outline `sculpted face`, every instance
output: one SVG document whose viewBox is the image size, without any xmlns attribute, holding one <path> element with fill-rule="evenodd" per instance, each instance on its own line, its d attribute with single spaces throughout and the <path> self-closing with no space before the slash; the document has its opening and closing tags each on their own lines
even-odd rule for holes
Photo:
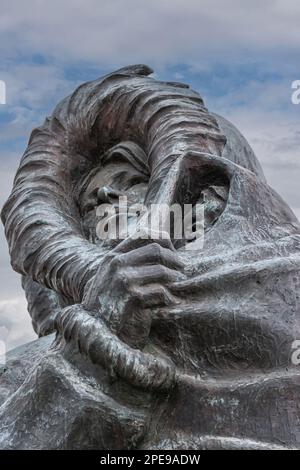
<svg viewBox="0 0 300 470">
<path fill-rule="evenodd" d="M 91 171 L 83 180 L 79 201 L 82 220 L 85 234 L 88 240 L 105 249 L 111 248 L 121 241 L 118 237 L 118 230 L 115 236 L 105 241 L 97 236 L 97 225 L 104 216 L 97 216 L 97 209 L 103 204 L 109 204 L 114 207 L 116 214 L 116 224 L 118 229 L 119 216 L 122 206 L 120 209 L 120 198 L 126 198 L 128 206 L 147 204 L 147 197 L 149 190 L 150 170 L 146 166 L 141 166 L 140 162 L 133 155 L 131 161 L 126 158 L 126 154 L 121 155 L 113 151 L 100 167 Z M 160 185 L 157 189 L 157 200 L 159 200 L 159 193 L 165 185 L 169 184 L 169 191 L 174 194 L 172 203 L 179 203 L 183 209 L 184 204 L 192 205 L 193 210 L 201 205 L 203 208 L 205 233 L 211 229 L 225 209 L 228 196 L 228 186 L 217 177 L 214 179 L 210 177 L 207 182 L 202 178 L 200 189 L 199 174 L 189 174 L 183 169 L 182 173 L 172 180 L 167 175 L 161 180 Z M 127 211 L 128 235 L 133 234 L 136 228 L 137 217 Z M 176 249 L 182 250 L 188 241 L 174 238 L 171 225 L 170 236 L 173 244 Z M 147 205 L 151 212 L 151 203 Z M 182 220 L 185 214 L 182 209 Z M 185 191 L 181 188 L 186 186 Z M 152 199 L 152 204 L 156 202 Z"/>
<path fill-rule="evenodd" d="M 100 246 L 110 247 L 115 245 L 112 239 L 106 243 L 97 236 L 96 231 L 97 225 L 101 219 L 97 214 L 97 208 L 103 204 L 109 204 L 113 206 L 118 215 L 120 212 L 120 198 L 126 196 L 129 205 L 138 204 L 144 204 L 148 186 L 148 175 L 132 165 L 132 163 L 124 158 L 119 158 L 116 160 L 106 162 L 103 166 L 94 170 L 91 175 L 88 175 L 86 186 L 80 198 L 80 210 L 82 217 L 84 230 L 87 238 L 92 242 Z"/>
</svg>

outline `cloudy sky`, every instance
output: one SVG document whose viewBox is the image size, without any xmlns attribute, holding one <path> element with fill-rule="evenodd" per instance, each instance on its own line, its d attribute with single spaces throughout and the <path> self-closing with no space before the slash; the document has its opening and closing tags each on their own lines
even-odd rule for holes
<svg viewBox="0 0 300 470">
<path fill-rule="evenodd" d="M 52 0 L 0 0 L 0 79 L 5 81 L 7 88 L 7 105 L 0 105 L 0 206 L 4 202 L 10 191 L 14 174 L 32 128 L 41 123 L 59 100 L 71 92 L 79 83 L 93 79 L 116 68 L 134 63 L 145 63 L 153 67 L 157 78 L 187 82 L 202 95 L 208 108 L 227 117 L 241 130 L 250 142 L 261 162 L 269 182 L 287 201 L 299 217 L 300 213 L 300 194 L 298 190 L 300 177 L 300 107 L 291 103 L 292 82 L 300 79 L 299 57 L 300 43 L 300 2 L 296 0 L 253 0 L 246 2 L 234 0 Z M 18 276 L 11 269 L 2 227 L 0 237 L 0 340 L 5 339 L 9 349 L 34 338 Z"/>
</svg>

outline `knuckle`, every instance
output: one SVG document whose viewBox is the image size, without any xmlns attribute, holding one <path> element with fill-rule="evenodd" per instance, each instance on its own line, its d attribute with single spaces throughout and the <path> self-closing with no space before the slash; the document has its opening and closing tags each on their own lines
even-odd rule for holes
<svg viewBox="0 0 300 470">
<path fill-rule="evenodd" d="M 151 245 L 152 247 L 152 252 L 155 257 L 159 260 L 161 259 L 162 255 L 162 249 L 161 245 L 160 245 L 156 242 Z"/>
<path fill-rule="evenodd" d="M 122 262 L 121 255 L 116 255 L 112 260 L 110 264 L 110 265 L 113 270 L 117 270 L 118 269 L 122 266 Z"/>
<path fill-rule="evenodd" d="M 161 297 L 161 298 L 165 296 L 166 292 L 164 287 L 160 285 L 157 288 L 157 295 Z"/>
<path fill-rule="evenodd" d="M 142 291 L 142 290 L 134 288 L 136 289 L 130 289 L 131 299 L 134 301 L 141 303 L 144 301 L 144 295 Z"/>
<path fill-rule="evenodd" d="M 165 277 L 167 277 L 168 273 L 168 269 L 164 266 L 163 265 L 159 265 L 158 271 L 160 275 L 160 276 Z"/>
<path fill-rule="evenodd" d="M 128 283 L 128 278 L 126 274 L 123 270 L 119 269 L 115 274 L 114 277 L 116 282 L 118 286 L 123 287 L 121 288 L 127 287 Z"/>
</svg>

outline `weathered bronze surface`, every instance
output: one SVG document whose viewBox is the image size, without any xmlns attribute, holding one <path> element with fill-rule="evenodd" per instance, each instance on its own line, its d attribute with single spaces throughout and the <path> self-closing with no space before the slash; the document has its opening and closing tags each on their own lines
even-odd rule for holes
<svg viewBox="0 0 300 470">
<path fill-rule="evenodd" d="M 84 84 L 59 104 L 42 126 L 34 130 L 17 172 L 12 192 L 2 212 L 13 268 L 22 275 L 33 325 L 41 339 L 9 354 L 7 365 L 1 372 L 0 448 L 13 449 L 226 449 L 300 448 L 300 369 L 291 362 L 293 341 L 300 338 L 299 283 L 299 257 L 300 227 L 295 216 L 278 194 L 268 186 L 256 157 L 246 141 L 230 122 L 207 111 L 200 95 L 181 83 L 155 81 L 148 66 L 138 65 L 124 68 L 95 81 Z M 100 197 L 113 203 L 118 194 L 125 194 L 132 202 L 179 204 L 204 202 L 206 219 L 204 248 L 191 250 L 175 240 L 141 240 L 131 236 L 117 243 L 99 241 L 95 235 L 96 209 Z"/>
</svg>

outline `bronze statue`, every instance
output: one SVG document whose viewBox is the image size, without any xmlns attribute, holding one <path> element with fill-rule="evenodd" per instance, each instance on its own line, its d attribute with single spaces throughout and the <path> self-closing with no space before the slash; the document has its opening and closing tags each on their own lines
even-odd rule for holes
<svg viewBox="0 0 300 470">
<path fill-rule="evenodd" d="M 299 254 L 300 228 L 298 220 L 280 196 L 268 186 L 259 163 L 249 145 L 231 123 L 207 110 L 199 94 L 180 83 L 158 81 L 151 77 L 152 70 L 143 64 L 124 68 L 95 81 L 84 84 L 59 104 L 42 126 L 34 130 L 16 175 L 12 192 L 2 212 L 13 267 L 22 277 L 34 328 L 41 339 L 11 354 L 1 375 L 0 448 L 13 449 L 228 449 L 300 448 L 300 370 L 291 361 L 293 342 L 300 338 L 299 279 L 300 258 Z M 203 204 L 205 216 L 204 246 L 193 250 L 192 240 L 176 241 L 171 232 L 163 238 L 129 236 L 123 240 L 99 240 L 96 235 L 97 207 L 101 201 L 117 205 L 120 194 L 151 209 L 156 204 Z"/>
</svg>

